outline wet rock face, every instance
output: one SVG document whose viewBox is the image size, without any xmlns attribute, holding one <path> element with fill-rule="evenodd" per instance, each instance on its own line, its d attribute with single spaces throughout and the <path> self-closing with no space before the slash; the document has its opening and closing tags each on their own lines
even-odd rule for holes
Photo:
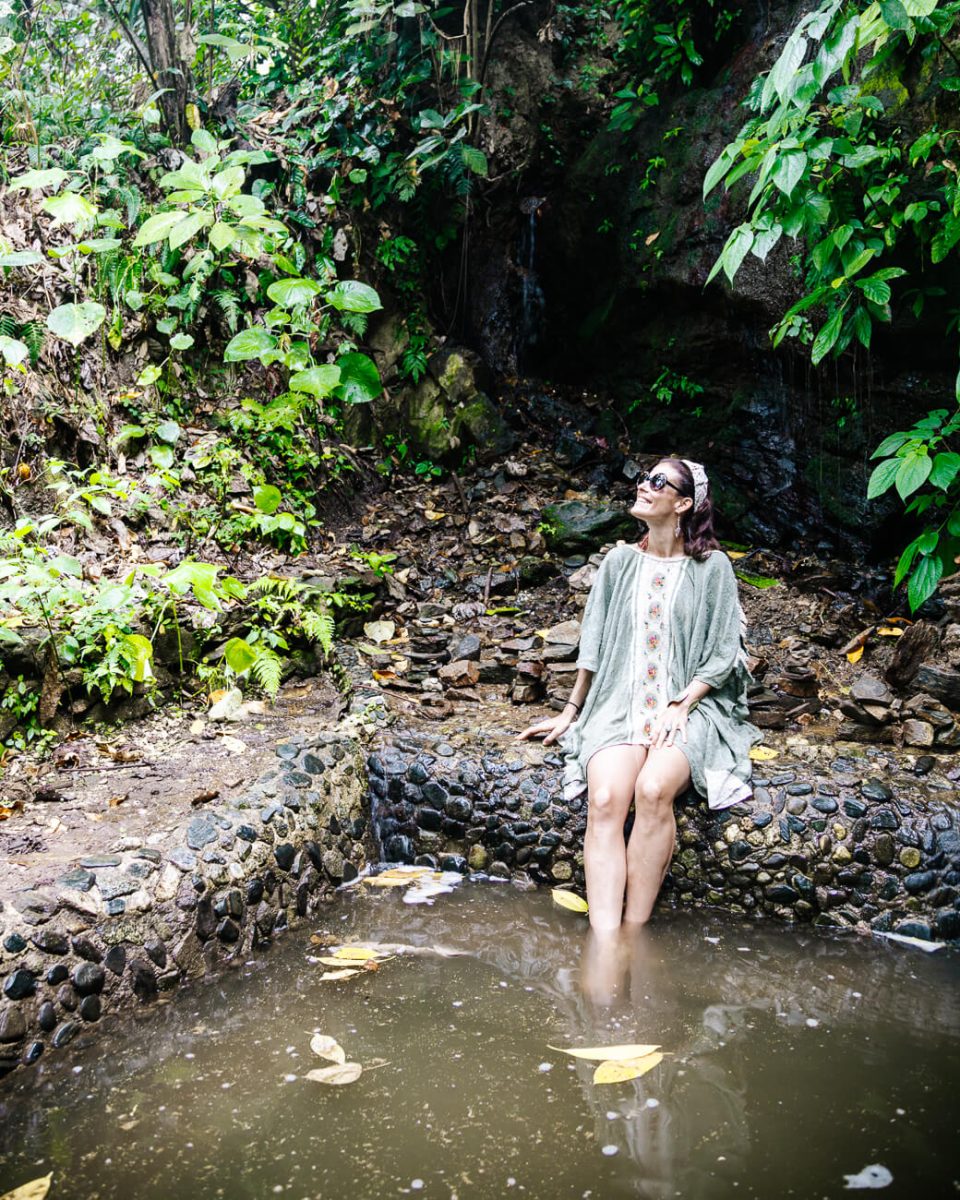
<svg viewBox="0 0 960 1200">
<path fill-rule="evenodd" d="M 276 763 L 228 807 L 216 806 L 185 816 L 181 828 L 155 845 L 126 846 L 116 854 L 90 856 L 68 865 L 50 888 L 25 892 L 0 911 L 0 1075 L 35 1060 L 46 1046 L 59 1050 L 83 1029 L 86 1034 L 110 1011 L 147 1004 L 191 976 L 200 975 L 270 939 L 279 930 L 293 926 L 315 908 L 321 894 L 364 865 L 367 856 L 366 785 L 357 744 L 346 734 L 328 733 L 307 742 L 293 741 L 278 745 Z"/>
<path fill-rule="evenodd" d="M 661 903 L 669 906 L 717 906 L 737 914 L 760 913 L 779 919 L 839 927 L 863 926 L 928 938 L 953 939 L 960 930 L 960 821 L 950 781 L 934 772 L 922 784 L 914 771 L 901 768 L 892 755 L 872 747 L 859 759 L 824 751 L 815 762 L 787 761 L 766 776 L 757 775 L 752 802 L 714 813 L 691 792 L 677 804 L 678 841 Z M 391 736 L 367 759 L 374 818 L 385 858 L 509 876 L 519 874 L 538 883 L 583 882 L 583 838 L 586 822 L 586 801 L 562 799 L 560 755 L 498 737 L 444 740 L 428 734 Z"/>
</svg>

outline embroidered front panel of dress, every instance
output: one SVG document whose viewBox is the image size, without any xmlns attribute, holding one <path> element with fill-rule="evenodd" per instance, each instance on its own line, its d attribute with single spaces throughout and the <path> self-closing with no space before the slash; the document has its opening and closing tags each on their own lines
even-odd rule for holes
<svg viewBox="0 0 960 1200">
<path fill-rule="evenodd" d="M 630 744 L 649 745 L 654 724 L 667 705 L 671 618 L 676 586 L 686 562 L 686 558 L 660 559 L 644 554 L 638 574 L 635 598 L 633 662 L 636 666 L 633 681 L 630 720 Z"/>
</svg>

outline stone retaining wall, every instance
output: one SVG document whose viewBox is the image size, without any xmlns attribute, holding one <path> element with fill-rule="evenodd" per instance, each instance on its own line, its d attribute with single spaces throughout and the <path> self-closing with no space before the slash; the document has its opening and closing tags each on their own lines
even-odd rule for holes
<svg viewBox="0 0 960 1200">
<path fill-rule="evenodd" d="M 22 893 L 0 910 L 0 1075 L 36 1060 L 48 1047 L 60 1048 L 97 1024 L 108 1012 L 146 1001 L 249 951 L 312 912 L 324 890 L 356 875 L 365 864 L 370 837 L 365 777 L 357 741 L 342 733 L 329 733 L 278 745 L 276 762 L 229 807 L 211 804 L 194 811 L 174 834 L 155 840 L 123 839 L 112 854 L 83 858 L 68 867 L 51 886 Z"/>
<path fill-rule="evenodd" d="M 753 801 L 714 814 L 692 792 L 678 807 L 678 844 L 661 902 L 665 905 L 707 905 L 738 913 L 762 913 L 784 921 L 811 920 L 818 926 L 867 926 L 923 938 L 960 938 L 960 819 L 952 783 L 942 776 L 917 777 L 889 752 L 852 746 L 848 757 L 825 745 L 813 763 L 784 754 L 768 777 L 757 774 Z M 541 883 L 583 883 L 582 850 L 586 813 L 585 801 L 562 799 L 559 757 L 536 747 L 482 734 L 449 738 L 407 734 L 387 737 L 368 761 L 375 818 L 386 860 L 423 862 L 507 876 L 519 870 Z"/>
</svg>

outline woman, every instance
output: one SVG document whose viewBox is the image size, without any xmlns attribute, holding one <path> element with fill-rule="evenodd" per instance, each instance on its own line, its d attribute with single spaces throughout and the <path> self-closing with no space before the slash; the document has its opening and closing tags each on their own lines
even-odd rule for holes
<svg viewBox="0 0 960 1200">
<path fill-rule="evenodd" d="M 748 679 L 741 637 L 741 613 L 733 568 L 715 540 L 709 484 L 702 465 L 669 457 L 641 476 L 631 514 L 647 526 L 639 545 L 619 544 L 604 557 L 588 600 L 582 624 L 576 683 L 562 714 L 528 727 L 519 738 L 543 736 L 545 745 L 561 739 L 566 756 L 565 797 L 578 795 L 586 778 L 588 813 L 584 858 L 591 926 L 600 931 L 648 921 L 669 865 L 675 840 L 674 800 L 692 783 L 713 808 L 724 808 L 751 795 L 749 747 L 760 737 L 746 722 L 745 686 Z M 629 841 L 624 845 L 624 826 L 631 803 L 636 811 Z"/>
</svg>

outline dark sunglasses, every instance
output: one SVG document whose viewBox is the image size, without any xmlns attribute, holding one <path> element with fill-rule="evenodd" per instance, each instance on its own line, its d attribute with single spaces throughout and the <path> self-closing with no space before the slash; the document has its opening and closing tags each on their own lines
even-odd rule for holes
<svg viewBox="0 0 960 1200">
<path fill-rule="evenodd" d="M 644 471 L 639 477 L 637 483 L 637 487 L 644 483 L 648 483 L 652 490 L 658 492 L 662 491 L 664 487 L 669 486 L 682 495 L 683 493 L 681 488 L 671 482 L 664 473 L 660 472 L 653 474 Z"/>
</svg>

